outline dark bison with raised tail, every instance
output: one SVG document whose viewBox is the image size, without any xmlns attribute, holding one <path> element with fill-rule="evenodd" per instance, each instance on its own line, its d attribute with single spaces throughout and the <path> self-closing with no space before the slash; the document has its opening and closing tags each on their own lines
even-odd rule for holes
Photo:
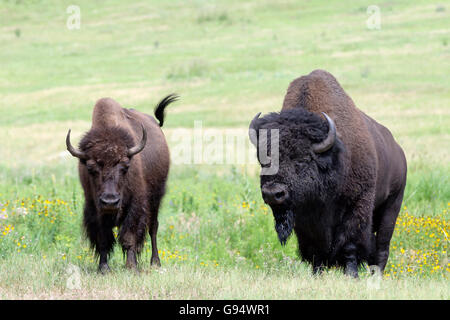
<svg viewBox="0 0 450 320">
<path fill-rule="evenodd" d="M 271 206 L 275 219 L 275 228 L 283 245 L 293 229 L 296 233 L 301 258 L 313 264 L 313 272 L 317 273 L 324 267 L 335 266 L 342 267 L 345 273 L 354 277 L 358 277 L 358 265 L 364 262 L 377 266 L 383 272 L 388 259 L 390 242 L 401 205 L 406 181 L 407 164 L 403 151 L 395 141 L 389 130 L 356 108 L 353 102 L 330 73 L 320 70 L 316 70 L 309 74 L 296 79 L 289 85 L 281 112 L 268 114 L 260 119 L 258 114 L 250 124 L 250 138 L 259 150 L 260 144 L 258 132 L 262 129 L 279 129 L 279 160 L 278 173 L 271 175 L 261 175 L 261 190 L 264 201 Z M 270 139 L 266 138 L 267 150 L 271 151 Z"/>
<path fill-rule="evenodd" d="M 137 256 L 140 252 L 148 231 L 151 238 L 152 250 L 151 264 L 160 265 L 157 246 L 158 213 L 161 200 L 164 194 L 170 161 L 168 147 L 163 133 L 160 128 L 163 124 L 165 107 L 177 99 L 177 95 L 168 95 L 156 106 L 154 114 L 159 123 L 151 116 L 132 109 L 122 108 L 114 99 L 104 98 L 98 100 L 93 110 L 92 127 L 83 137 L 77 150 L 70 142 L 70 129 L 67 135 L 66 142 L 68 151 L 75 157 L 79 158 L 79 175 L 85 198 L 83 224 L 88 238 L 99 257 L 99 270 L 103 273 L 110 270 L 107 261 L 115 242 L 113 231 L 114 226 L 119 227 L 118 239 L 126 256 L 126 267 L 137 269 Z"/>
</svg>

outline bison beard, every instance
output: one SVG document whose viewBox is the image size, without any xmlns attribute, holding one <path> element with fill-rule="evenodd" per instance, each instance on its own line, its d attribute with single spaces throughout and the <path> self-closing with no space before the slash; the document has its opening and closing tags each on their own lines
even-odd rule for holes
<svg viewBox="0 0 450 320">
<path fill-rule="evenodd" d="M 275 229 L 278 235 L 279 240 L 282 245 L 285 245 L 288 238 L 291 234 L 294 226 L 294 214 L 292 210 L 285 210 L 287 211 L 274 213 L 275 223 Z"/>
</svg>

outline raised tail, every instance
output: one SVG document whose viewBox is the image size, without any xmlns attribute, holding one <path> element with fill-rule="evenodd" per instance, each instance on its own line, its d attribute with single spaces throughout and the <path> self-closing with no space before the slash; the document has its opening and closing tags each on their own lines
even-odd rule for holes
<svg viewBox="0 0 450 320">
<path fill-rule="evenodd" d="M 159 122 L 159 126 L 162 127 L 164 122 L 165 112 L 165 107 L 167 106 L 171 103 L 177 101 L 179 97 L 178 95 L 173 93 L 167 96 L 160 101 L 157 105 L 154 110 L 155 117 L 157 118 Z"/>
</svg>

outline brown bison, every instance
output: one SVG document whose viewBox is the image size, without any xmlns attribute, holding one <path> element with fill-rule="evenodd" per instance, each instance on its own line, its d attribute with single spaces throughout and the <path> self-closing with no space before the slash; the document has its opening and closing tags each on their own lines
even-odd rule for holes
<svg viewBox="0 0 450 320">
<path fill-rule="evenodd" d="M 154 114 L 159 123 L 151 116 L 132 109 L 122 108 L 114 99 L 104 98 L 98 100 L 93 111 L 92 128 L 84 135 L 77 150 L 70 144 L 70 129 L 66 139 L 67 150 L 75 157 L 79 158 L 79 175 L 85 198 L 83 224 L 88 238 L 99 257 L 99 270 L 103 273 L 110 270 L 107 261 L 115 242 L 113 227 L 119 227 L 118 239 L 126 256 L 126 267 L 134 269 L 138 268 L 136 256 L 141 250 L 148 230 L 151 238 L 152 250 L 151 264 L 160 265 L 157 246 L 158 213 L 161 200 L 164 194 L 170 161 L 168 147 L 163 133 L 160 128 L 163 124 L 165 107 L 178 98 L 174 95 L 168 95 L 156 106 Z"/>
<path fill-rule="evenodd" d="M 297 236 L 300 256 L 312 264 L 314 273 L 321 271 L 324 266 L 336 266 L 344 268 L 345 274 L 358 277 L 358 265 L 364 262 L 377 266 L 383 272 L 388 259 L 390 242 L 401 205 L 406 181 L 407 166 L 403 151 L 395 141 L 389 130 L 356 108 L 353 102 L 330 73 L 317 69 L 308 75 L 296 79 L 289 85 L 281 112 L 269 114 L 261 118 L 257 115 L 250 124 L 250 138 L 260 151 L 262 140 L 267 144 L 263 150 L 273 150 L 269 138 L 260 139 L 260 129 L 277 129 L 279 138 L 278 149 L 278 171 L 272 175 L 261 175 L 261 190 L 264 201 L 271 206 L 279 239 L 283 245 L 294 228 Z M 267 165 L 260 161 L 263 168 Z"/>
</svg>

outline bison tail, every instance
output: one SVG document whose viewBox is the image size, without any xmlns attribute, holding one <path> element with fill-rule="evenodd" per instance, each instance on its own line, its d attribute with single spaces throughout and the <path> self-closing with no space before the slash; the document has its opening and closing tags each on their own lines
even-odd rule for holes
<svg viewBox="0 0 450 320">
<path fill-rule="evenodd" d="M 164 122 L 165 111 L 165 107 L 169 105 L 169 104 L 178 100 L 179 96 L 176 94 L 170 94 L 161 100 L 155 108 L 154 113 L 159 122 L 159 126 L 162 127 Z"/>
</svg>

